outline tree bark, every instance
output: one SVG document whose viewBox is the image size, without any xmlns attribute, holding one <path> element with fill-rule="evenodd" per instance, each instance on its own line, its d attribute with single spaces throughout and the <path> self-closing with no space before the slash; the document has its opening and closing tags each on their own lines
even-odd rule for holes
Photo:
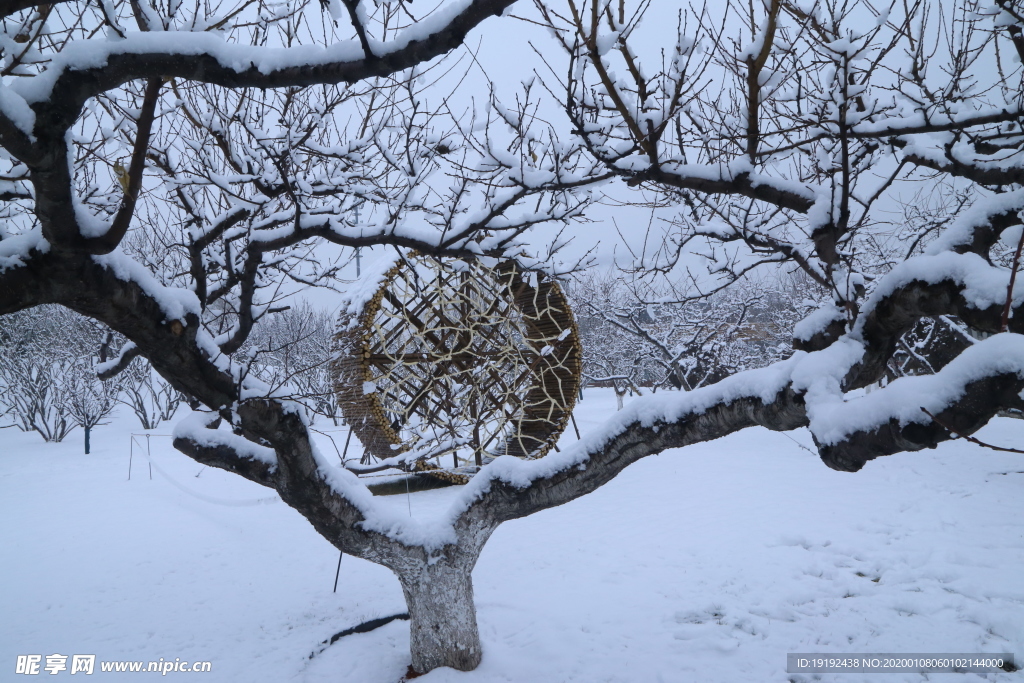
<svg viewBox="0 0 1024 683">
<path fill-rule="evenodd" d="M 348 554 L 385 566 L 395 573 L 403 589 L 410 617 L 410 647 L 413 670 L 423 674 L 441 666 L 469 672 L 480 664 L 482 650 L 476 620 L 471 573 L 482 549 L 499 522 L 482 510 L 462 515 L 455 525 L 456 541 L 429 550 L 422 545 L 408 544 L 379 532 L 360 528 L 365 519 L 361 508 L 339 494 L 325 479 L 301 416 L 275 400 L 251 399 L 237 404 L 233 415 L 250 442 L 271 444 L 277 455 L 276 464 L 236 455 L 230 443 L 218 442 L 214 428 L 202 440 L 180 435 L 173 441 L 176 448 L 199 462 L 234 472 L 277 491 L 284 502 L 297 510 L 331 543 Z"/>
<path fill-rule="evenodd" d="M 428 563 L 411 570 L 398 573 L 410 614 L 410 646 L 413 669 L 419 673 L 425 673 L 439 667 L 449 667 L 462 671 L 474 670 L 481 661 L 482 651 L 476 617 L 472 581 L 472 565 L 465 559 L 454 561 L 443 559 L 432 564 Z"/>
</svg>

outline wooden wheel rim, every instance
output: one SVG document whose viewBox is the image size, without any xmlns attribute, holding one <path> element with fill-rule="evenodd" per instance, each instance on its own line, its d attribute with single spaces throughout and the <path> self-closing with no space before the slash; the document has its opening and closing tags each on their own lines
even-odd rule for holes
<svg viewBox="0 0 1024 683">
<path fill-rule="evenodd" d="M 532 458 L 543 456 L 555 443 L 568 422 L 581 384 L 581 347 L 572 311 L 556 280 L 537 273 L 522 273 L 511 261 L 489 266 L 480 261 L 440 260 L 414 254 L 406 256 L 386 272 L 378 289 L 359 311 L 350 308 L 339 317 L 334 365 L 335 389 L 343 416 L 364 446 L 365 454 L 381 460 L 405 453 L 405 469 L 461 469 L 503 454 Z"/>
</svg>

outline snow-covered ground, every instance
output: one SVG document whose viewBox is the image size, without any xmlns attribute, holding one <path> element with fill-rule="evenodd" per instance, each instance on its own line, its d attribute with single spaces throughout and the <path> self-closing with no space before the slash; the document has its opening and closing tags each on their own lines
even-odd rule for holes
<svg viewBox="0 0 1024 683">
<path fill-rule="evenodd" d="M 417 682 L 693 682 L 1020 681 L 1024 674 L 852 674 L 811 676 L 786 673 L 786 652 L 1013 652 L 1024 659 L 1024 456 L 998 453 L 960 442 L 931 451 L 879 459 L 855 475 L 833 472 L 795 442 L 811 442 L 806 431 L 783 435 L 758 429 L 640 461 L 590 497 L 499 527 L 473 573 L 485 659 L 474 673 L 436 670 Z M 273 492 L 225 472 L 203 468 L 173 450 L 167 436 L 151 436 L 153 475 L 138 445 L 128 481 L 130 433 L 140 431 L 133 415 L 93 432 L 93 455 L 81 455 L 81 432 L 56 445 L 12 429 L 0 430 L 0 681 L 34 679 L 14 674 L 17 654 L 96 654 L 98 661 L 210 660 L 211 674 L 169 673 L 168 679 L 255 682 L 397 683 L 408 667 L 408 623 L 400 620 L 369 633 L 349 636 L 310 659 L 321 640 L 368 619 L 405 611 L 399 584 L 387 570 L 349 556 L 343 558 L 338 592 L 331 593 L 338 555 L 297 513 L 273 498 Z M 441 512 L 454 490 L 448 489 L 390 497 L 388 502 L 419 516 Z M 612 392 L 592 389 L 576 412 L 581 429 L 595 428 L 616 408 Z M 1004 445 L 1021 445 L 1024 422 L 998 418 L 979 436 Z M 160 674 L 96 673 L 83 680 L 154 680 Z M 345 431 L 332 432 L 341 448 Z M 323 452 L 334 453 L 325 436 Z"/>
</svg>

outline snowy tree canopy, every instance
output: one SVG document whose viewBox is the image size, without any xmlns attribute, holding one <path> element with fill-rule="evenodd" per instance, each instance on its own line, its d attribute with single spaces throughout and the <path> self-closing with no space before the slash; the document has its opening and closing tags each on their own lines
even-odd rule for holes
<svg viewBox="0 0 1024 683">
<path fill-rule="evenodd" d="M 1019 260 L 1022 117 L 1022 15 L 1020 2 L 914 3 L 879 7 L 866 3 L 731 3 L 723 13 L 705 8 L 679 16 L 676 39 L 656 58 L 643 33 L 653 11 L 642 3 L 553 3 L 536 0 L 537 8 L 557 37 L 571 68 L 563 86 L 567 113 L 592 158 L 615 175 L 653 195 L 652 202 L 677 211 L 664 230 L 651 230 L 629 265 L 637 279 L 650 279 L 685 268 L 699 295 L 730 287 L 750 272 L 774 264 L 798 270 L 831 295 L 831 301 L 793 328 L 796 355 L 773 391 L 754 384 L 739 392 L 763 405 L 771 391 L 783 392 L 765 405 L 773 411 L 798 411 L 816 436 L 823 459 L 832 467 L 854 471 L 876 455 L 919 449 L 978 428 L 1004 404 L 1019 402 L 1019 368 L 1003 354 L 998 367 L 989 364 L 994 352 L 968 347 L 935 377 L 906 380 L 862 398 L 850 393 L 879 381 L 901 338 L 923 317 L 958 316 L 980 336 L 1019 329 L 1014 313 L 1023 300 L 1012 284 Z M 942 399 L 930 406 L 920 405 L 933 386 L 943 386 Z M 1012 335 L 978 344 L 1014 348 L 1018 338 Z M 723 383 L 740 387 L 748 375 L 739 374 Z M 778 429 L 771 417 L 754 421 Z M 707 267 L 693 266 L 693 254 Z M 922 400 L 906 402 L 920 390 Z"/>
</svg>

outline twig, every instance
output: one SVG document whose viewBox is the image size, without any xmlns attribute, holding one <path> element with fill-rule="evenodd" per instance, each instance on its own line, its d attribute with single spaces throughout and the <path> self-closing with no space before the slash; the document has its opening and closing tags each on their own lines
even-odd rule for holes
<svg viewBox="0 0 1024 683">
<path fill-rule="evenodd" d="M 1007 291 L 1007 295 L 1001 318 L 1000 332 L 1007 332 L 1012 302 L 1014 285 L 1020 261 L 1021 254 L 1024 247 L 1024 230 L 1022 230 L 1021 236 L 1018 242 L 1014 257 Z"/>
<path fill-rule="evenodd" d="M 812 455 L 819 456 L 819 454 L 810 448 L 800 442 L 785 432 L 778 432 L 792 441 L 802 449 L 812 454 Z"/>
<path fill-rule="evenodd" d="M 997 451 L 1014 453 L 1019 454 L 1024 454 L 1024 450 L 1021 450 L 997 446 L 983 442 L 976 438 L 962 434 L 948 426 L 922 406 L 921 410 L 926 414 L 937 424 L 954 436 L 954 439 L 961 438 L 965 439 L 977 445 Z"/>
</svg>

